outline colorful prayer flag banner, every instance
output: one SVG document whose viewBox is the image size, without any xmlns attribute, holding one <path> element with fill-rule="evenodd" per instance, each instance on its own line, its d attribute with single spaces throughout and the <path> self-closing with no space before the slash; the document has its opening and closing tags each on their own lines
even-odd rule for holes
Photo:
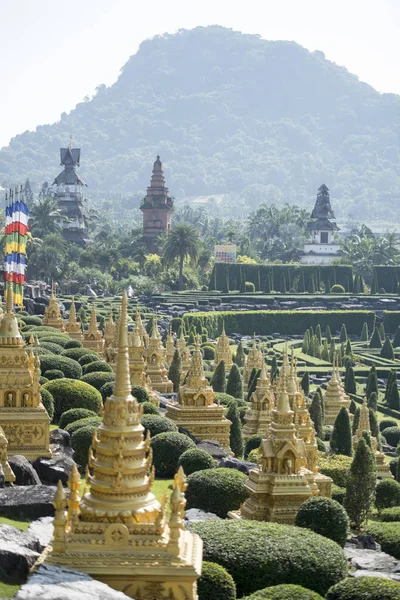
<svg viewBox="0 0 400 600">
<path fill-rule="evenodd" d="M 4 279 L 5 283 L 11 281 L 13 285 L 13 295 L 14 305 L 23 306 L 23 294 L 27 264 L 26 247 L 28 236 L 28 229 L 29 210 L 22 187 L 11 190 L 6 195 L 5 224 L 5 233 L 6 237 L 5 244 Z M 5 296 L 6 297 L 7 290 L 5 285 Z"/>
</svg>

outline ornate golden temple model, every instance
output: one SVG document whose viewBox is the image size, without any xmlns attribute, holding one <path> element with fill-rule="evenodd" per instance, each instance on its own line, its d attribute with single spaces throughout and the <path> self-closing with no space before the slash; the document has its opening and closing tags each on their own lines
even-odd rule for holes
<svg viewBox="0 0 400 600">
<path fill-rule="evenodd" d="M 253 367 L 257 370 L 261 369 L 263 361 L 263 356 L 261 350 L 257 347 L 256 338 L 255 340 L 255 333 L 253 339 L 253 344 L 248 353 L 243 373 L 243 385 L 244 391 L 247 391 L 250 377 Z"/>
<path fill-rule="evenodd" d="M 74 301 L 74 298 L 72 298 L 71 306 L 70 307 L 68 320 L 65 326 L 65 332 L 73 339 L 80 341 L 82 341 L 83 337 L 81 326 L 76 317 L 76 309 Z"/>
<path fill-rule="evenodd" d="M 142 335 L 142 325 L 138 309 L 135 316 L 135 325 L 133 330 L 129 337 L 129 364 L 132 386 L 139 386 L 146 387 L 146 377 L 145 370 L 146 364 L 144 358 L 144 343 Z"/>
<path fill-rule="evenodd" d="M 64 321 L 61 315 L 59 304 L 55 294 L 54 287 L 54 283 L 52 286 L 52 291 L 48 306 L 46 306 L 43 319 L 41 325 L 53 327 L 60 330 L 61 332 L 65 331 Z"/>
<path fill-rule="evenodd" d="M 350 399 L 345 392 L 340 377 L 337 357 L 334 357 L 332 375 L 327 385 L 327 389 L 324 397 L 325 415 L 325 425 L 334 425 L 337 416 L 343 406 L 347 409 L 349 409 L 350 403 Z"/>
<path fill-rule="evenodd" d="M 147 361 L 146 366 L 146 374 L 149 378 L 153 389 L 161 393 L 173 393 L 173 383 L 168 379 L 167 370 L 165 366 L 166 356 L 166 352 L 163 346 L 159 332 L 156 317 L 154 317 L 153 320 L 152 334 L 148 343 L 146 350 L 146 357 Z"/>
<path fill-rule="evenodd" d="M 217 367 L 219 363 L 223 360 L 225 363 L 225 369 L 230 370 L 233 362 L 232 353 L 229 344 L 229 339 L 225 332 L 224 322 L 222 326 L 222 331 L 220 336 L 217 340 L 215 351 L 214 367 Z"/>
<path fill-rule="evenodd" d="M 271 423 L 272 417 L 272 410 L 275 406 L 275 396 L 265 362 L 263 362 L 261 369 L 261 373 L 257 381 L 256 389 L 251 396 L 250 401 L 250 406 L 245 413 L 243 431 L 243 437 L 245 442 L 252 435 L 256 434 L 265 435 Z"/>
<path fill-rule="evenodd" d="M 94 351 L 101 355 L 103 354 L 104 342 L 102 334 L 98 327 L 97 322 L 95 308 L 93 303 L 89 321 L 88 328 L 83 335 L 83 347 Z"/>
<path fill-rule="evenodd" d="M 8 455 L 14 455 L 19 454 L 23 455 L 29 460 L 34 460 L 40 457 L 50 457 L 49 442 L 49 433 L 50 419 L 42 403 L 39 380 L 40 376 L 40 362 L 31 345 L 29 357 L 26 352 L 26 345 L 20 334 L 17 320 L 13 312 L 12 290 L 8 288 L 6 310 L 0 325 L 0 424 L 8 442 Z"/>
<path fill-rule="evenodd" d="M 127 301 L 125 295 L 122 302 L 114 394 L 106 399 L 102 422 L 93 437 L 92 447 L 89 452 L 89 468 L 87 474 L 87 490 L 80 499 L 80 476 L 76 469 L 72 471 L 69 483 L 70 494 L 68 502 L 60 482 L 55 497 L 54 536 L 42 559 L 85 572 L 133 598 L 145 600 L 194 600 L 198 599 L 196 582 L 201 572 L 202 556 L 202 542 L 198 536 L 185 530 L 183 522 L 185 503 L 185 477 L 181 469 L 175 477 L 167 515 L 166 497 L 159 503 L 151 492 L 154 475 L 149 436 L 143 437 L 144 429 L 140 422 L 141 415 L 137 401 L 131 394 L 129 366 L 127 319 Z"/>
<path fill-rule="evenodd" d="M 166 416 L 175 422 L 178 426 L 186 429 L 199 440 L 209 439 L 218 441 L 225 449 L 230 450 L 230 427 L 231 423 L 224 415 L 224 407 L 214 404 L 214 393 L 204 374 L 200 343 L 200 337 L 197 336 L 191 365 L 184 385 L 179 387 L 178 402 L 170 402 L 166 409 Z"/>
</svg>

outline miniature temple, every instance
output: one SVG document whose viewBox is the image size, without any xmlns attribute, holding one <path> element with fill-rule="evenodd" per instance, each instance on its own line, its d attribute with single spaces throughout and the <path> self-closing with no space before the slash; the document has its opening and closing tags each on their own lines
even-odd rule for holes
<svg viewBox="0 0 400 600">
<path fill-rule="evenodd" d="M 18 323 L 13 310 L 13 291 L 9 289 L 7 295 L 6 311 L 0 325 L 0 423 L 8 443 L 7 450 L 9 456 L 19 454 L 23 455 L 29 460 L 35 460 L 39 457 L 50 457 L 49 438 L 50 419 L 42 402 L 40 391 L 40 364 L 39 357 L 34 354 L 32 346 L 29 357 L 26 352 L 26 345 L 18 329 Z"/>
<path fill-rule="evenodd" d="M 233 364 L 232 353 L 229 344 L 229 339 L 225 332 L 225 327 L 223 322 L 222 332 L 217 341 L 215 352 L 214 368 L 223 360 L 225 363 L 225 368 L 228 372 Z"/>
<path fill-rule="evenodd" d="M 89 467 L 86 474 L 88 488 L 81 499 L 79 491 L 81 481 L 77 468 L 72 470 L 68 485 L 70 492 L 68 502 L 60 481 L 54 499 L 55 514 L 53 539 L 43 557 L 46 561 L 84 572 L 135 599 L 180 600 L 197 600 L 197 580 L 201 573 L 202 559 L 202 543 L 199 537 L 184 529 L 185 477 L 181 468 L 175 476 L 167 515 L 166 494 L 159 503 L 151 491 L 154 477 L 149 435 L 144 438 L 144 429 L 140 422 L 141 414 L 137 401 L 131 394 L 129 365 L 127 321 L 127 302 L 125 294 L 122 301 L 115 385 L 113 395 L 105 400 L 102 422 L 93 436 L 92 446 L 89 452 Z"/>
<path fill-rule="evenodd" d="M 153 389 L 161 393 L 172 393 L 173 389 L 173 383 L 168 379 L 167 370 L 165 366 L 165 349 L 163 346 L 159 332 L 156 318 L 154 317 L 153 321 L 152 334 L 148 344 L 147 351 L 146 374 L 149 376 L 151 383 Z"/>
<path fill-rule="evenodd" d="M 377 478 L 382 479 L 393 478 L 389 464 L 385 462 L 385 456 L 383 452 L 378 449 L 378 442 L 376 438 L 372 436 L 370 427 L 369 410 L 366 399 L 365 397 L 363 403 L 360 409 L 360 416 L 356 432 L 352 439 L 354 452 L 356 449 L 359 441 L 364 431 L 370 434 L 372 448 L 375 454 L 376 460 Z"/>
<path fill-rule="evenodd" d="M 260 447 L 260 462 L 257 467 L 251 470 L 244 486 L 250 495 L 242 505 L 239 511 L 232 511 L 227 515 L 231 518 L 240 518 L 264 521 L 271 521 L 283 524 L 294 525 L 296 515 L 300 505 L 314 493 L 309 484 L 311 473 L 306 468 L 306 451 L 304 441 L 297 437 L 294 422 L 294 413 L 290 408 L 289 397 L 283 383 L 278 394 L 276 407 L 272 412 L 272 421 L 266 439 L 262 440 Z"/>
<path fill-rule="evenodd" d="M 86 215 L 84 205 L 83 189 L 88 186 L 76 169 L 80 164 L 80 148 L 72 148 L 70 143 L 69 148 L 60 148 L 60 162 L 64 169 L 54 180 L 53 186 L 56 186 L 54 197 L 57 201 L 60 208 L 65 216 L 61 223 L 63 237 L 69 242 L 73 242 L 83 246 L 87 241 L 87 234 Z"/>
<path fill-rule="evenodd" d="M 114 322 L 112 308 L 110 308 L 110 312 L 109 317 L 105 324 L 104 331 L 104 350 L 112 346 L 113 346 L 116 334 L 116 323 Z"/>
<path fill-rule="evenodd" d="M 0 464 L 2 468 L 3 472 L 4 480 L 5 483 L 10 484 L 12 483 L 17 479 L 8 461 L 8 453 L 7 451 L 8 441 L 1 426 L 0 427 Z"/>
<path fill-rule="evenodd" d="M 169 195 L 169 191 L 165 184 L 164 174 L 162 164 L 159 155 L 154 162 L 150 186 L 147 189 L 146 195 L 142 202 L 140 209 L 143 214 L 143 238 L 149 252 L 157 252 L 158 248 L 158 241 L 157 239 L 159 235 L 170 230 L 172 221 L 172 214 L 174 210 L 174 203 L 173 198 Z"/>
<path fill-rule="evenodd" d="M 129 363 L 131 378 L 131 382 L 132 386 L 139 386 L 146 387 L 146 376 L 145 369 L 146 365 L 143 357 L 144 351 L 144 347 L 140 324 L 140 316 L 138 311 L 136 311 L 134 331 L 133 330 L 129 337 Z"/>
<path fill-rule="evenodd" d="M 76 314 L 76 310 L 74 300 L 74 298 L 72 298 L 71 306 L 70 307 L 68 320 L 65 326 L 65 331 L 71 338 L 79 341 L 83 341 L 83 336 L 81 328 L 81 324 L 77 321 Z"/>
<path fill-rule="evenodd" d="M 103 352 L 104 346 L 104 342 L 102 334 L 97 325 L 96 313 L 95 308 L 93 303 L 89 321 L 88 328 L 83 334 L 83 347 L 94 351 L 101 355 Z"/>
<path fill-rule="evenodd" d="M 340 378 L 339 369 L 337 365 L 337 360 L 335 357 L 331 378 L 327 385 L 327 389 L 324 396 L 325 416 L 325 424 L 333 426 L 337 416 L 343 406 L 348 409 L 350 405 L 350 398 L 345 393 Z"/>
<path fill-rule="evenodd" d="M 180 354 L 181 362 L 181 374 L 180 383 L 183 383 L 190 368 L 192 361 L 192 359 L 190 351 L 186 344 L 186 341 L 181 328 L 181 333 L 179 338 L 177 341 L 176 346 Z"/>
<path fill-rule="evenodd" d="M 166 343 L 166 363 L 168 367 L 170 366 L 172 362 L 175 349 L 174 336 L 173 336 L 171 328 L 170 328 L 167 336 Z"/>
<path fill-rule="evenodd" d="M 243 373 L 243 387 L 246 392 L 248 386 L 250 375 L 254 367 L 257 370 L 261 369 L 263 361 L 263 356 L 261 352 L 257 347 L 255 335 L 254 336 L 253 344 L 248 353 Z"/>
<path fill-rule="evenodd" d="M 331 207 L 329 191 L 328 187 L 323 183 L 318 190 L 316 202 L 308 225 L 308 229 L 310 233 L 310 239 L 304 244 L 304 253 L 299 262 L 305 264 L 327 264 L 338 258 L 340 246 L 334 238 L 334 233 L 340 229 L 336 224 L 335 216 Z"/>
<path fill-rule="evenodd" d="M 58 300 L 56 297 L 54 289 L 54 285 L 52 285 L 52 291 L 49 302 L 48 306 L 46 306 L 44 314 L 42 321 L 42 325 L 47 326 L 53 327 L 60 330 L 61 332 L 65 332 L 65 327 L 63 318 L 62 318 Z"/>
<path fill-rule="evenodd" d="M 186 429 L 199 440 L 211 439 L 219 442 L 226 450 L 230 450 L 230 427 L 231 423 L 224 415 L 224 407 L 214 404 L 214 393 L 204 374 L 200 343 L 200 337 L 197 336 L 191 365 L 186 380 L 186 384 L 179 387 L 178 401 L 168 403 L 166 410 L 166 416 L 175 422 L 178 426 Z"/>
<path fill-rule="evenodd" d="M 251 435 L 257 434 L 265 435 L 271 423 L 272 415 L 272 410 L 275 405 L 275 399 L 274 392 L 272 388 L 269 374 L 267 370 L 265 362 L 263 362 L 260 375 L 257 381 L 256 389 L 251 396 L 250 401 L 250 406 L 247 410 L 244 418 L 243 435 L 245 443 Z"/>
</svg>

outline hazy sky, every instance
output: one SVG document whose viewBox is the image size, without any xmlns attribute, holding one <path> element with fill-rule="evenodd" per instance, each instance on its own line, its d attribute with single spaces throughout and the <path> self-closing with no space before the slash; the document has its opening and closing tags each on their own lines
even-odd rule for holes
<svg viewBox="0 0 400 600">
<path fill-rule="evenodd" d="M 135 53 L 141 40 L 166 32 L 172 33 L 181 28 L 192 28 L 198 25 L 218 24 L 248 33 L 257 33 L 266 39 L 294 40 L 311 50 L 321 49 L 328 58 L 343 66 L 380 91 L 400 93 L 399 61 L 400 55 L 400 0 L 122 0 L 0 0 L 0 146 L 7 144 L 12 136 L 42 124 L 57 121 L 61 112 L 70 110 L 101 83 L 112 84 L 129 56 Z"/>
</svg>

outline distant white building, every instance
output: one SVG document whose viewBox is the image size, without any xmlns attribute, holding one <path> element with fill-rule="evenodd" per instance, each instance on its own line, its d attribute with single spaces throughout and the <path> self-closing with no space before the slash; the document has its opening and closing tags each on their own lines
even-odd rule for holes
<svg viewBox="0 0 400 600">
<path fill-rule="evenodd" d="M 338 258 L 340 246 L 334 239 L 334 233 L 339 230 L 330 202 L 329 188 L 323 183 L 318 190 L 316 202 L 308 226 L 310 237 L 304 246 L 304 253 L 299 261 L 303 264 L 327 264 Z"/>
</svg>

